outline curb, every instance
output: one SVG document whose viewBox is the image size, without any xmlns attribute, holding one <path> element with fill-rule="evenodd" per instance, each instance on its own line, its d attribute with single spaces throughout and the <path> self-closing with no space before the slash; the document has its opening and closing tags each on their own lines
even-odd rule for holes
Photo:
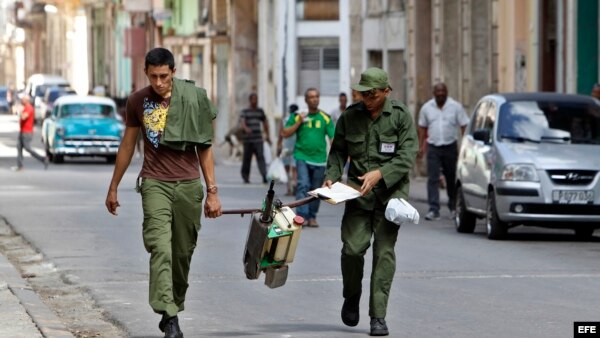
<svg viewBox="0 0 600 338">
<path fill-rule="evenodd" d="M 40 297 L 32 288 L 26 280 L 22 278 L 16 267 L 2 254 L 0 254 L 0 279 L 7 284 L 9 290 L 16 296 L 23 307 L 38 329 L 44 337 L 53 338 L 75 338 L 53 311 L 51 311 L 48 306 L 44 304 Z M 0 222 L 4 223 L 4 219 L 0 218 Z M 2 335 L 2 330 L 0 327 L 0 335 Z"/>
</svg>

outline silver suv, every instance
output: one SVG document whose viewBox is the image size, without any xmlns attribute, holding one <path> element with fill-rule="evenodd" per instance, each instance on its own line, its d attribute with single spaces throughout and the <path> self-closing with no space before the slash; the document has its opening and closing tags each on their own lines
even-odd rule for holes
<svg viewBox="0 0 600 338">
<path fill-rule="evenodd" d="M 511 94 L 494 94 L 483 97 L 476 106 L 461 145 L 457 168 L 456 210 L 455 223 L 458 232 L 473 233 L 477 218 L 485 218 L 488 239 L 504 239 L 509 228 L 519 225 L 574 229 L 576 236 L 591 237 L 596 228 L 600 228 L 600 122 L 600 101 L 586 96 L 551 93 L 515 93 Z"/>
</svg>

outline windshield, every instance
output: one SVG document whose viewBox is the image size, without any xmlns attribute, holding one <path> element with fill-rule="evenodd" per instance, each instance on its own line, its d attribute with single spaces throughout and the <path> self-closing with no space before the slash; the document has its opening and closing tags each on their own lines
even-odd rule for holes
<svg viewBox="0 0 600 338">
<path fill-rule="evenodd" d="M 53 103 L 58 97 L 64 95 L 65 93 L 66 92 L 56 91 L 50 91 L 48 95 L 48 101 L 49 103 Z"/>
<path fill-rule="evenodd" d="M 35 90 L 35 96 L 39 97 L 43 97 L 47 89 L 51 87 L 66 87 L 69 85 L 67 84 L 57 84 L 47 85 L 41 84 L 43 85 L 38 85 Z"/>
<path fill-rule="evenodd" d="M 500 119 L 498 127 L 498 138 L 502 140 L 510 140 L 514 142 L 530 141 L 535 142 L 568 142 L 576 144 L 600 144 L 600 106 L 596 104 L 578 102 L 524 101 L 514 101 L 502 105 L 500 112 Z"/>
<path fill-rule="evenodd" d="M 80 118 L 84 117 L 101 118 L 115 118 L 115 112 L 112 106 L 108 105 L 91 103 L 84 104 L 67 104 L 62 106 L 60 110 L 59 116 L 62 118 Z"/>
<path fill-rule="evenodd" d="M 47 93 L 47 97 L 48 103 L 52 103 L 58 98 L 65 95 L 77 94 L 73 91 L 67 90 L 52 90 Z"/>
<path fill-rule="evenodd" d="M 40 85 L 36 87 L 35 96 L 39 97 L 43 97 L 43 96 L 45 92 L 48 87 L 49 86 L 44 85 Z"/>
</svg>

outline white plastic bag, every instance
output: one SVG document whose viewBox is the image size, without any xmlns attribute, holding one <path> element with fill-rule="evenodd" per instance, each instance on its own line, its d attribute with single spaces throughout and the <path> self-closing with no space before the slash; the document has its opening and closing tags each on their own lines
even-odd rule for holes
<svg viewBox="0 0 600 338">
<path fill-rule="evenodd" d="M 263 142 L 263 154 L 265 162 L 265 164 L 269 165 L 271 163 L 272 159 L 272 157 L 271 146 L 266 142 L 267 141 Z"/>
<path fill-rule="evenodd" d="M 418 225 L 420 217 L 418 211 L 411 205 L 407 201 L 402 198 L 392 198 L 388 203 L 385 212 L 385 218 L 389 221 L 394 223 L 400 225 L 405 222 L 411 222 Z"/>
<path fill-rule="evenodd" d="M 282 161 L 279 157 L 278 157 L 271 161 L 271 162 L 268 168 L 267 174 L 267 178 L 269 181 L 274 180 L 277 182 L 286 183 L 288 182 L 288 178 L 287 173 L 285 169 L 285 167 Z"/>
</svg>

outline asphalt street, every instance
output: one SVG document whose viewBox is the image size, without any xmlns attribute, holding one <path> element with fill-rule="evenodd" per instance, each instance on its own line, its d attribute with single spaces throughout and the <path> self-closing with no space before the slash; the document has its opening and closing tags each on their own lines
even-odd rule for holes
<svg viewBox="0 0 600 338">
<path fill-rule="evenodd" d="M 600 292 L 599 237 L 586 241 L 578 241 L 571 231 L 524 228 L 512 229 L 507 241 L 491 241 L 486 238 L 481 220 L 474 234 L 458 234 L 455 229 L 445 208 L 439 221 L 402 225 L 396 248 L 397 268 L 389 303 L 387 320 L 391 337 L 572 337 L 574 321 L 597 321 Z M 50 166 L 46 172 L 33 158 L 26 158 L 24 172 L 13 172 L 15 139 L 14 118 L 0 117 L 0 215 L 67 281 L 89 295 L 105 320 L 119 327 L 130 337 L 162 337 L 156 326 L 160 317 L 154 314 L 147 303 L 148 283 L 148 256 L 142 243 L 141 228 L 142 217 L 140 197 L 133 188 L 143 160 L 135 157 L 121 184 L 119 192 L 120 207 L 118 216 L 112 216 L 105 210 L 104 201 L 113 167 L 98 159 L 67 160 L 66 164 Z M 345 327 L 341 321 L 340 221 L 344 206 L 322 204 L 318 219 L 320 227 L 303 229 L 295 261 L 291 264 L 287 284 L 277 289 L 266 288 L 263 276 L 257 281 L 247 280 L 243 272 L 242 255 L 250 218 L 228 215 L 215 219 L 204 219 L 192 264 L 186 308 L 179 316 L 186 337 L 366 337 L 369 330 L 368 305 L 370 262 L 370 250 L 366 259 L 360 324 L 355 328 Z M 240 163 L 219 157 L 216 172 L 223 209 L 259 208 L 268 187 L 260 183 L 256 165 L 252 167 L 251 184 L 243 184 L 239 173 Z M 413 179 L 410 200 L 423 216 L 426 211 L 424 178 Z M 278 183 L 275 190 L 284 203 L 292 200 L 283 195 L 286 188 Z"/>
</svg>

